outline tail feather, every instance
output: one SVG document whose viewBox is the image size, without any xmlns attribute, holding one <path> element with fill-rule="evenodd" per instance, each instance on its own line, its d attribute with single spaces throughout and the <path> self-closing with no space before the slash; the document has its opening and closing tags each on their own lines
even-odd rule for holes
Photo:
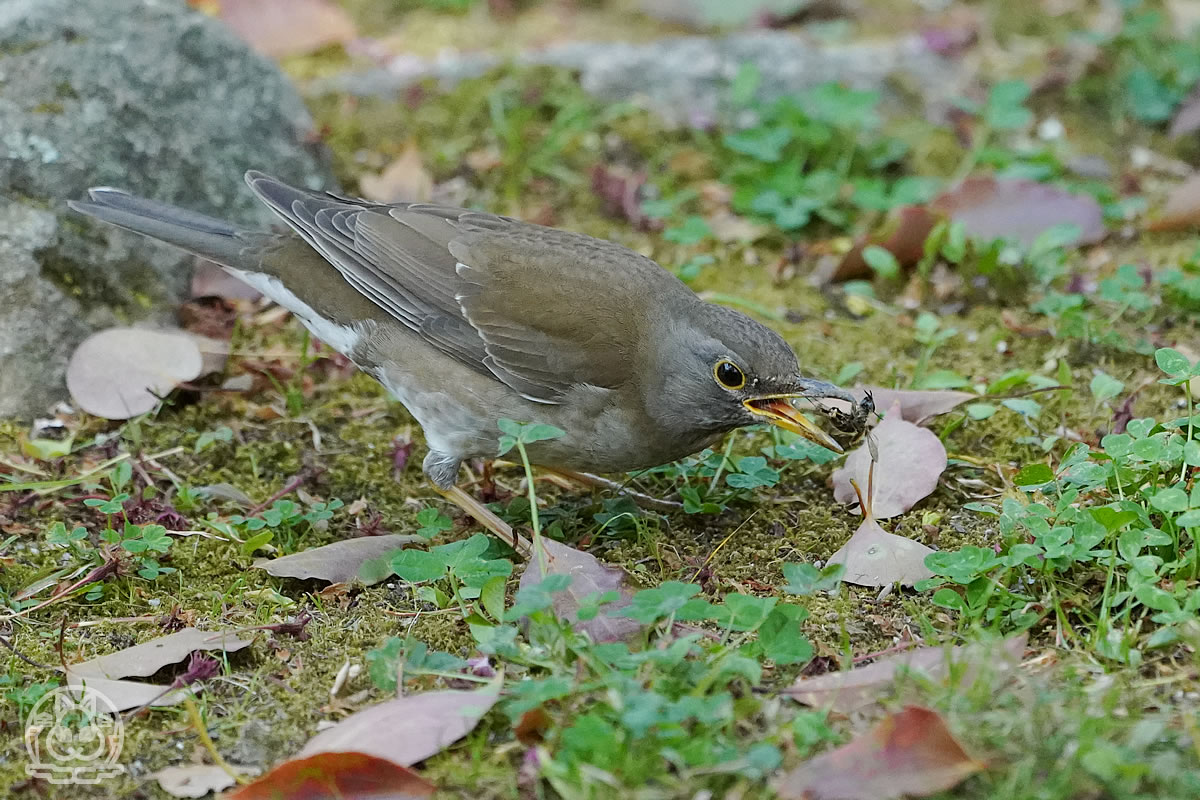
<svg viewBox="0 0 1200 800">
<path fill-rule="evenodd" d="M 139 234 L 163 241 L 199 256 L 229 267 L 242 268 L 242 253 L 246 243 L 230 223 L 207 215 L 135 196 L 116 189 L 97 187 L 89 190 L 90 201 L 69 201 L 68 206 L 76 211 Z"/>
</svg>

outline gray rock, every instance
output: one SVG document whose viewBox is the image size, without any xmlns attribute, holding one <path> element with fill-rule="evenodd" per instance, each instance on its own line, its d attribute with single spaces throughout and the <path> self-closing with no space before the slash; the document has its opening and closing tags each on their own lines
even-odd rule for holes
<svg viewBox="0 0 1200 800">
<path fill-rule="evenodd" d="M 69 351 L 95 326 L 164 314 L 186 294 L 193 259 L 165 246 L 77 217 L 65 207 L 65 200 L 83 197 L 88 186 L 109 185 L 228 218 L 268 224 L 271 216 L 245 189 L 241 174 L 256 167 L 315 188 L 335 186 L 325 151 L 312 143 L 313 122 L 297 93 L 275 66 L 249 49 L 219 22 L 189 9 L 185 0 L 0 0 L 0 197 L 6 198 L 0 275 L 0 414 L 27 416 L 42 411 L 48 401 L 66 396 L 62 376 Z M 27 323 L 39 319 L 41 339 L 53 340 L 52 346 L 29 339 Z"/>
<path fill-rule="evenodd" d="M 46 408 L 63 395 L 63 371 L 74 345 L 90 331 L 78 302 L 65 294 L 50 281 L 42 279 L 38 254 L 53 245 L 57 239 L 57 219 L 52 213 L 0 198 L 0 416 L 25 415 Z"/>
<path fill-rule="evenodd" d="M 579 71 L 582 87 L 608 101 L 631 101 L 658 113 L 670 124 L 705 126 L 730 117 L 729 97 L 732 83 L 743 64 L 754 64 L 761 76 L 759 98 L 767 101 L 834 81 L 860 89 L 879 90 L 893 110 L 914 111 L 922 108 L 935 115 L 964 88 L 965 75 L 961 67 L 931 51 L 917 35 L 850 43 L 824 44 L 789 31 L 763 30 L 714 37 L 696 36 L 670 37 L 647 43 L 572 42 L 522 54 L 515 60 L 521 64 L 558 66 Z M 388 95 L 428 76 L 450 82 L 480 75 L 504 62 L 503 58 L 488 54 L 468 54 L 456 57 L 445 55 L 432 62 L 409 56 L 399 56 L 384 68 L 333 78 L 313 86 L 314 91 L 336 90 L 365 95 Z"/>
</svg>

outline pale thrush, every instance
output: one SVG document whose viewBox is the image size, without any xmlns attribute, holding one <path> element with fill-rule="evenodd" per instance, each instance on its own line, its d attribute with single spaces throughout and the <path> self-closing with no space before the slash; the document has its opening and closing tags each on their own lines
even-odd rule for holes
<svg viewBox="0 0 1200 800">
<path fill-rule="evenodd" d="M 454 484 L 464 459 L 496 455 L 499 419 L 551 424 L 566 433 L 528 446 L 532 462 L 563 472 L 626 472 L 663 464 L 699 451 L 735 428 L 769 421 L 836 451 L 841 448 L 791 404 L 794 398 L 855 398 L 837 386 L 802 376 L 795 353 L 777 333 L 736 310 L 703 302 L 683 282 L 651 260 L 615 243 L 486 213 L 431 204 L 379 204 L 300 189 L 252 170 L 245 176 L 250 189 L 288 225 L 276 232 L 249 232 L 212 217 L 105 188 L 91 189 L 89 202 L 71 203 L 73 209 L 214 261 L 292 313 L 317 337 L 381 382 L 422 426 L 429 449 L 422 468 L 437 489 L 512 543 L 511 529 Z"/>
</svg>

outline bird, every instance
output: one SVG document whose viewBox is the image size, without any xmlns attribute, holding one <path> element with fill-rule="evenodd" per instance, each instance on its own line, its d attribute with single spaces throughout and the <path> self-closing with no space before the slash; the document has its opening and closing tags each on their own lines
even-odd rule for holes
<svg viewBox="0 0 1200 800">
<path fill-rule="evenodd" d="M 671 272 L 648 258 L 613 242 L 480 211 L 428 203 L 384 204 L 301 188 L 253 170 L 244 175 L 250 191 L 285 223 L 270 230 L 246 230 L 217 218 L 106 187 L 89 188 L 87 200 L 68 203 L 73 210 L 208 259 L 289 311 L 316 337 L 380 382 L 422 427 L 428 448 L 422 469 L 434 489 L 515 548 L 518 542 L 510 526 L 456 484 L 463 460 L 496 456 L 500 419 L 551 425 L 563 434 L 527 444 L 530 462 L 564 475 L 586 479 L 595 473 L 627 473 L 676 461 L 711 446 L 735 428 L 768 422 L 840 453 L 841 446 L 793 405 L 796 398 L 856 400 L 844 389 L 802 374 L 796 353 L 778 333 L 735 309 L 706 302 Z"/>
</svg>

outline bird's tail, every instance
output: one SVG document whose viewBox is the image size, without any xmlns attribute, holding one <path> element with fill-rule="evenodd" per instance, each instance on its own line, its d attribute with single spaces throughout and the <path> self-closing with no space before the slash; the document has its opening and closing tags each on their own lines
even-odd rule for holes
<svg viewBox="0 0 1200 800">
<path fill-rule="evenodd" d="M 73 210 L 145 236 L 163 241 L 199 256 L 229 267 L 242 268 L 242 253 L 247 243 L 229 223 L 207 215 L 132 195 L 117 189 L 98 187 L 89 190 L 90 201 L 72 201 L 68 204 Z"/>
</svg>

